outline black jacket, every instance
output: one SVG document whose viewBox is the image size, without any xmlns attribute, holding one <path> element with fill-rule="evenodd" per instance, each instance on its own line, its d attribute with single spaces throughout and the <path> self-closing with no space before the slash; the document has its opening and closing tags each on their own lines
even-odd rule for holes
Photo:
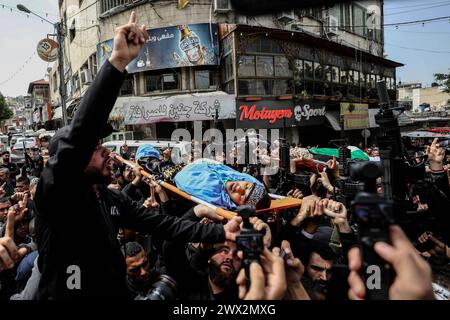
<svg viewBox="0 0 450 320">
<path fill-rule="evenodd" d="M 161 214 L 138 205 L 125 195 L 118 191 L 108 189 L 101 184 L 96 193 L 91 182 L 83 172 L 89 161 L 101 135 L 101 131 L 114 104 L 122 83 L 126 76 L 106 61 L 85 95 L 74 117 L 69 129 L 59 140 L 56 154 L 50 158 L 41 176 L 36 195 L 36 234 L 39 253 L 38 265 L 42 275 L 39 287 L 39 299 L 127 299 L 126 273 L 125 264 L 116 235 L 119 227 L 127 228 L 154 235 L 166 239 L 178 239 L 182 241 L 193 241 L 216 242 L 224 241 L 224 230 L 222 225 L 204 225 Z M 77 289 L 78 274 L 81 281 L 81 288 Z"/>
</svg>

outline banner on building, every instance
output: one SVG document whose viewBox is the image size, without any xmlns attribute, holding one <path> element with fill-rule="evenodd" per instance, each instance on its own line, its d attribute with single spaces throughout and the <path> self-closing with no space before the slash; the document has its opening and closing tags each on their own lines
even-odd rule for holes
<svg viewBox="0 0 450 320">
<path fill-rule="evenodd" d="M 126 125 L 146 124 L 160 122 L 172 122 L 193 121 L 214 120 L 217 109 L 218 119 L 235 119 L 235 108 L 236 104 L 234 96 L 226 94 L 221 95 L 205 94 L 199 94 L 195 95 L 182 95 L 162 97 L 119 97 L 110 115 L 110 120 L 119 121 Z"/>
<path fill-rule="evenodd" d="M 369 127 L 369 113 L 368 104 L 348 103 L 341 103 L 340 106 L 341 111 L 341 115 L 344 115 L 344 130 L 364 129 Z"/>
<path fill-rule="evenodd" d="M 218 29 L 217 24 L 201 23 L 203 24 L 193 24 L 173 26 L 164 28 L 152 29 L 147 30 L 149 36 L 138 57 L 128 64 L 127 69 L 128 73 L 133 73 L 150 70 L 206 65 L 218 65 L 219 46 L 218 45 Z M 113 39 L 97 44 L 97 55 L 98 65 L 101 66 L 111 55 L 113 48 Z"/>
</svg>

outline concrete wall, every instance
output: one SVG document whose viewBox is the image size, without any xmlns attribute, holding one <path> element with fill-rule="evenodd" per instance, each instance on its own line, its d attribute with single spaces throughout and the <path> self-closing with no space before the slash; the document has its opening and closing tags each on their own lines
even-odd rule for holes
<svg viewBox="0 0 450 320">
<path fill-rule="evenodd" d="M 431 88 L 414 89 L 414 95 L 415 99 L 413 101 L 413 107 L 414 111 L 418 111 L 419 105 L 423 103 L 428 103 L 433 111 L 440 111 L 438 110 L 445 106 L 450 104 L 448 102 L 450 99 L 450 94 L 442 92 L 438 87 L 429 87 Z"/>
</svg>

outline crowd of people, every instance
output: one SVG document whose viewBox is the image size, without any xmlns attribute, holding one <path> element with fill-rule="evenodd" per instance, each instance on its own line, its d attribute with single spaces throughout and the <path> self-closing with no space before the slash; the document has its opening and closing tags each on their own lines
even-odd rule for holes
<svg viewBox="0 0 450 320">
<path fill-rule="evenodd" d="M 335 157 L 320 159 L 307 148 L 291 145 L 289 172 L 271 174 L 272 166 L 280 167 L 280 142 L 275 142 L 270 149 L 258 144 L 253 151 L 260 161 L 254 167 L 239 163 L 236 146 L 227 157 L 224 153 L 214 155 L 213 159 L 198 159 L 199 142 L 193 142 L 193 152 L 183 165 L 171 161 L 171 149 L 157 150 L 149 145 L 132 154 L 124 144 L 120 156 L 141 166 L 131 167 L 117 161 L 101 143 L 101 139 L 109 135 L 112 129 L 107 120 L 126 74 L 125 67 L 138 53 L 147 36 L 145 26 L 138 27 L 133 12 L 127 25 L 117 28 L 112 56 L 104 65 L 85 95 L 71 125 L 60 129 L 45 147 L 50 155 L 45 163 L 36 151 L 30 155 L 29 163 L 21 169 L 10 163 L 8 152 L 3 153 L 0 175 L 0 300 L 66 299 L 211 300 L 285 300 L 366 299 L 369 290 L 361 273 L 365 265 L 359 240 L 360 231 L 347 202 L 336 196 L 341 193 L 339 162 Z M 403 203 L 416 214 L 409 221 L 388 227 L 389 241 L 376 242 L 372 250 L 395 270 L 386 299 L 449 299 L 450 276 L 449 219 L 450 178 L 446 150 L 436 140 L 423 151 L 427 156 L 425 184 L 409 182 Z M 253 233 L 263 235 L 258 257 L 248 264 L 247 253 L 237 239 L 244 234 L 244 224 L 250 224 Z M 270 193 L 302 199 L 301 207 L 271 211 Z M 217 213 L 215 206 L 236 212 L 243 204 L 262 212 L 254 216 L 226 219 Z M 163 181 L 214 206 L 195 204 L 164 188 L 159 181 Z M 379 150 L 375 147 L 365 151 L 371 157 L 379 157 Z M 290 173 L 306 178 L 301 182 L 287 179 Z M 151 174 L 144 177 L 142 169 Z"/>
</svg>

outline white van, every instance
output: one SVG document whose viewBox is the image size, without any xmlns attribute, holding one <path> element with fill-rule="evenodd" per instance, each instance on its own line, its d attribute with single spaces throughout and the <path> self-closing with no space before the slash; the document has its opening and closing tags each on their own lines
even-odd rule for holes
<svg viewBox="0 0 450 320">
<path fill-rule="evenodd" d="M 111 151 L 120 154 L 120 149 L 122 145 L 126 142 L 128 149 L 130 153 L 135 153 L 140 146 L 145 145 L 150 145 L 161 152 L 164 148 L 168 147 L 172 147 L 172 161 L 175 163 L 181 163 L 190 154 L 190 150 L 191 146 L 190 142 L 182 141 L 174 141 L 152 140 L 135 140 L 131 141 L 109 141 L 102 144 Z"/>
<path fill-rule="evenodd" d="M 7 151 L 8 145 L 8 136 L 6 135 L 0 135 L 0 152 Z"/>
</svg>

